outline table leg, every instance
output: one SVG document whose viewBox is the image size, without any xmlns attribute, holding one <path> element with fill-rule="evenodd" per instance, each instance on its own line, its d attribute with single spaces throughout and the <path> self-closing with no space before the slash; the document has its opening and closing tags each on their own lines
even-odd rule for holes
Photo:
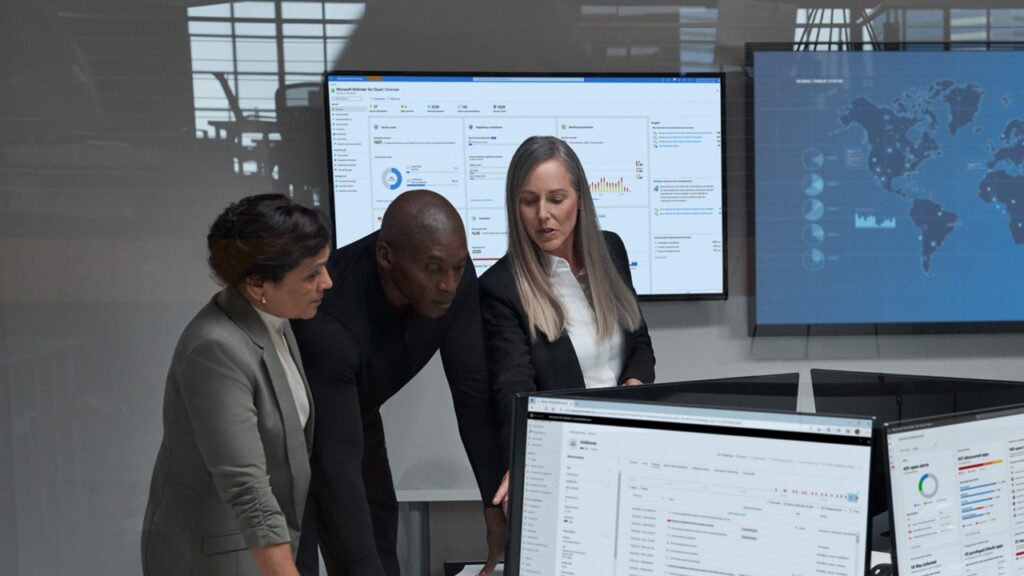
<svg viewBox="0 0 1024 576">
<path fill-rule="evenodd" d="M 430 576 L 430 535 L 429 502 L 408 502 L 408 522 L 407 526 L 408 542 L 408 553 L 406 565 L 402 572 L 408 576 Z"/>
</svg>

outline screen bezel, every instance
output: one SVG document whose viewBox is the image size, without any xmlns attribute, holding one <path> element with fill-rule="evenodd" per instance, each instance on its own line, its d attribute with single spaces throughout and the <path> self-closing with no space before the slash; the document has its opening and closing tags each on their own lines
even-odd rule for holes
<svg viewBox="0 0 1024 576">
<path fill-rule="evenodd" d="M 635 400 L 643 402 L 658 402 L 697 407 L 702 407 L 773 412 L 777 411 L 791 413 L 797 412 L 799 401 L 799 372 L 785 373 L 671 382 L 660 382 L 644 384 L 640 386 L 619 386 L 607 388 L 579 388 L 536 392 L 531 394 L 538 396 L 552 396 L 580 398 L 580 399 Z M 748 394 L 781 398 L 787 401 L 792 400 L 792 409 L 773 407 L 754 407 L 747 405 L 735 405 L 723 403 L 727 401 L 724 397 L 746 398 Z M 688 399 L 682 401 L 635 398 L 647 392 L 660 390 L 693 396 L 712 394 L 719 397 L 719 403 L 693 403 Z"/>
<path fill-rule="evenodd" d="M 837 399 L 847 397 L 860 397 L 897 398 L 940 393 L 953 395 L 980 391 L 979 386 L 989 386 L 993 388 L 990 392 L 1014 390 L 1020 390 L 1024 395 L 1024 381 L 1003 380 L 880 372 L 825 369 L 812 368 L 810 372 L 812 392 L 816 405 L 819 399 Z M 892 422 L 908 421 L 940 417 L 953 414 L 966 414 L 997 409 L 1000 406 L 988 406 L 971 410 L 959 410 L 958 406 L 954 405 L 954 412 L 945 412 L 910 418 L 898 418 Z M 841 382 L 825 382 L 826 378 L 833 380 L 839 380 L 841 376 L 848 376 Z M 820 391 L 815 384 L 815 375 L 819 376 L 817 385 L 821 386 Z M 902 412 L 902 400 L 898 400 L 900 409 Z M 1006 406 L 1014 406 L 1018 403 L 1010 403 Z"/>
<path fill-rule="evenodd" d="M 673 73 L 619 73 L 597 72 L 580 73 L 558 72 L 453 72 L 429 71 L 332 70 L 323 73 L 321 81 L 324 101 L 324 115 L 328 165 L 328 200 L 331 223 L 331 246 L 339 249 L 335 226 L 336 214 L 334 183 L 334 163 L 330 124 L 330 101 L 329 80 L 331 76 L 396 77 L 411 76 L 445 78 L 483 77 L 488 78 L 647 78 L 718 78 L 719 92 L 719 119 L 721 167 L 721 225 L 722 235 L 721 272 L 722 292 L 654 294 L 638 294 L 639 301 L 672 301 L 727 300 L 729 291 L 728 280 L 727 178 L 726 158 L 725 74 L 717 72 Z"/>
<path fill-rule="evenodd" d="M 749 285 L 751 297 L 748 303 L 748 332 L 750 336 L 786 337 L 810 335 L 812 330 L 825 335 L 904 335 L 963 333 L 1024 333 L 1024 320 L 988 321 L 963 321 L 848 323 L 760 323 L 757 317 L 757 241 L 755 148 L 756 141 L 754 111 L 754 54 L 758 52 L 805 52 L 822 51 L 845 52 L 893 52 L 1024 51 L 1024 42 L 1008 41 L 981 42 L 975 41 L 937 42 L 933 41 L 911 42 L 749 42 L 744 45 L 744 66 L 746 81 L 746 139 L 750 147 L 746 156 L 747 188 L 747 206 L 750 225 Z"/>
<path fill-rule="evenodd" d="M 519 393 L 515 397 L 512 431 L 512 446 L 509 470 L 509 487 L 508 536 L 505 560 L 505 574 L 515 576 L 519 574 L 520 548 L 520 538 L 515 537 L 522 532 L 523 472 L 526 466 L 520 465 L 525 457 L 526 441 L 526 426 L 529 400 L 533 397 L 562 398 L 570 399 L 574 397 L 570 390 L 526 393 Z M 873 416 L 863 416 L 836 414 L 797 412 L 774 410 L 758 410 L 721 406 L 693 406 L 681 404 L 673 404 L 672 406 L 702 410 L 719 410 L 757 414 L 777 414 L 790 417 L 801 416 L 812 418 L 856 418 L 870 422 L 869 433 L 863 437 L 868 441 L 869 463 L 875 449 L 876 439 L 870 431 L 878 426 Z M 865 572 L 870 570 L 871 545 L 870 486 L 870 463 L 869 465 L 868 489 L 865 495 L 864 558 Z M 662 403 L 628 399 L 624 400 L 602 398 L 588 398 L 585 400 L 640 406 L 666 406 Z"/>
<path fill-rule="evenodd" d="M 1024 403 L 1001 407 L 982 409 L 959 413 L 884 422 L 881 426 L 882 434 L 881 443 L 882 454 L 885 462 L 890 462 L 891 454 L 889 450 L 889 434 L 899 434 L 919 430 L 1003 417 L 1007 416 L 1024 414 Z M 885 475 L 886 479 L 886 487 L 889 510 L 889 528 L 892 535 L 890 553 L 890 563 L 892 567 L 894 576 L 899 576 L 899 547 L 895 536 L 896 522 L 894 511 L 892 467 L 887 465 L 888 471 Z"/>
</svg>

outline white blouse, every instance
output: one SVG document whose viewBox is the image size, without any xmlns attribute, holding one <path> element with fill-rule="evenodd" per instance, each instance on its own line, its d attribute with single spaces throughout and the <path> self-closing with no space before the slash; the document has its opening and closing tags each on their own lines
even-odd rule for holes
<svg viewBox="0 0 1024 576">
<path fill-rule="evenodd" d="M 293 396 L 301 426 L 305 428 L 310 412 L 310 403 L 306 393 L 305 385 L 284 337 L 285 324 L 287 320 L 256 309 L 267 328 L 278 356 L 284 368 L 289 387 Z"/>
<path fill-rule="evenodd" d="M 584 270 L 578 278 L 573 275 L 569 263 L 564 259 L 549 255 L 550 261 L 549 278 L 553 288 L 563 307 L 566 317 L 567 332 L 580 364 L 586 388 L 614 387 L 618 385 L 618 378 L 623 368 L 623 353 L 624 339 L 622 329 L 616 330 L 612 337 L 602 340 L 598 336 L 596 316 L 584 289 L 584 283 L 588 282 Z"/>
</svg>

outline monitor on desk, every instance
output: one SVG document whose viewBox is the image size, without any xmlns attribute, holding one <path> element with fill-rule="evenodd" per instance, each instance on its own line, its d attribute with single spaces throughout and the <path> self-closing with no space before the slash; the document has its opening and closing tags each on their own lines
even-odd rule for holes
<svg viewBox="0 0 1024 576">
<path fill-rule="evenodd" d="M 876 444 L 881 444 L 881 423 L 916 418 L 936 416 L 1024 403 L 1024 383 L 1019 382 L 882 373 L 812 369 L 811 378 L 816 410 L 836 414 L 867 414 L 875 417 L 876 426 L 875 435 Z M 872 467 L 872 517 L 887 511 L 888 502 L 883 493 L 888 466 L 881 451 L 876 451 Z M 872 545 L 877 549 L 886 551 L 889 545 L 883 540 Z"/>
<path fill-rule="evenodd" d="M 892 524 L 895 543 L 893 562 L 900 576 L 929 576 L 1019 574 L 1024 567 L 1024 407 L 1014 407 L 913 420 L 884 424 Z"/>
<path fill-rule="evenodd" d="M 545 394 L 586 398 L 598 398 L 655 402 L 695 406 L 726 407 L 761 410 L 797 411 L 799 373 L 788 373 L 649 384 L 638 386 L 627 386 L 550 392 Z"/>
<path fill-rule="evenodd" d="M 741 574 L 817 573 L 825 565 L 831 575 L 863 576 L 867 561 L 868 480 L 872 421 L 862 418 L 681 406 L 672 404 L 532 395 L 517 398 L 510 495 L 510 543 L 506 559 L 506 574 Z"/>
</svg>

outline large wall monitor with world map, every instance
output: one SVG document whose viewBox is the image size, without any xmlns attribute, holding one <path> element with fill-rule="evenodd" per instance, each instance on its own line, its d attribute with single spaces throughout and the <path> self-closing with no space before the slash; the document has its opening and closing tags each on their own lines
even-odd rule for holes
<svg viewBox="0 0 1024 576">
<path fill-rule="evenodd" d="M 423 187 L 444 195 L 459 210 L 466 225 L 470 253 L 479 274 L 507 252 L 507 228 L 504 203 L 506 171 L 512 155 L 521 142 L 531 135 L 555 135 L 567 141 L 579 155 L 586 171 L 602 228 L 618 233 L 627 244 L 634 286 L 640 296 L 693 298 L 725 296 L 722 76 L 618 75 L 373 74 L 327 73 L 325 90 L 331 165 L 332 201 L 336 243 L 342 246 L 377 229 L 384 211 L 400 192 Z"/>
<path fill-rule="evenodd" d="M 1024 275 L 1024 81 L 1016 71 L 1024 69 L 1024 51 L 944 51 L 912 46 L 900 51 L 763 51 L 751 46 L 754 99 L 756 259 L 756 321 L 758 325 L 962 323 L 1017 322 L 1024 320 L 1024 298 L 1019 297 Z"/>
</svg>

